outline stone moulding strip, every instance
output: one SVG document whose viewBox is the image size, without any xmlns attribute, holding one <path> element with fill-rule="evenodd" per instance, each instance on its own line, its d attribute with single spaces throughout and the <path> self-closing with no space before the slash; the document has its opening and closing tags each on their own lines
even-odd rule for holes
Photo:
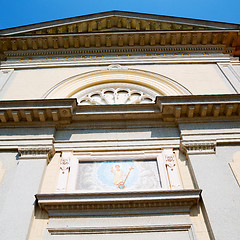
<svg viewBox="0 0 240 240">
<path fill-rule="evenodd" d="M 49 233 L 52 235 L 64 235 L 69 234 L 73 235 L 84 234 L 107 234 L 130 233 L 134 233 L 155 232 L 163 232 L 184 231 L 191 231 L 192 229 L 192 225 L 190 224 L 176 224 L 172 225 L 154 225 L 134 226 L 128 226 L 108 227 L 77 227 L 57 228 L 48 228 Z"/>
<path fill-rule="evenodd" d="M 77 105 L 77 99 L 50 99 L 38 100 L 4 101 L 0 101 L 0 125 L 4 126 L 9 124 L 15 126 L 21 124 L 39 124 L 43 123 L 60 124 L 69 124 L 73 122 L 80 122 L 92 120 L 105 120 L 148 119 L 159 119 L 159 121 L 168 122 L 201 121 L 225 121 L 230 119 L 234 121 L 239 121 L 240 115 L 240 94 L 227 94 L 223 95 L 211 95 L 205 96 L 201 95 L 173 96 L 160 96 L 156 97 L 155 103 L 143 104 L 126 104 L 104 105 L 95 105 L 91 106 L 85 105 Z"/>
<path fill-rule="evenodd" d="M 138 215 L 140 211 L 144 212 L 152 211 L 153 213 L 157 210 L 163 211 L 167 209 L 168 212 L 189 212 L 189 209 L 195 204 L 197 204 L 200 198 L 201 190 L 197 189 L 192 190 L 175 190 L 153 191 L 126 192 L 116 193 L 112 192 L 106 193 L 65 193 L 43 194 L 37 194 L 36 198 L 39 205 L 42 209 L 48 212 L 49 216 L 57 216 L 60 214 L 64 214 L 64 216 L 81 215 L 105 215 L 114 214 L 115 211 L 123 215 L 127 211 L 134 212 Z"/>
<path fill-rule="evenodd" d="M 119 64 L 152 64 L 170 64 L 174 63 L 178 64 L 189 63 L 193 64 L 194 63 L 225 63 L 230 61 L 230 56 L 226 54 L 222 54 L 200 55 L 195 55 L 190 56 L 186 55 L 179 55 L 175 56 L 172 54 L 171 56 L 163 55 L 165 53 L 158 53 L 160 56 L 156 56 L 155 53 L 148 53 L 153 56 L 144 56 L 139 60 L 134 56 L 130 57 L 126 56 L 131 54 L 122 53 L 125 55 L 120 58 L 116 57 L 106 57 L 103 62 L 101 57 L 100 59 L 97 58 L 92 58 L 92 55 L 88 55 L 85 60 L 85 58 L 74 59 L 74 55 L 69 57 L 68 59 L 61 59 L 56 56 L 59 60 L 54 59 L 50 59 L 51 57 L 45 57 L 45 60 L 41 59 L 27 58 L 21 61 L 17 58 L 13 60 L 2 62 L 1 68 L 4 69 L 14 68 L 15 69 L 26 69 L 44 67 L 52 67 L 57 68 L 69 66 L 92 66 L 105 67 L 109 65 L 114 63 Z M 51 60 L 46 60 L 48 58 Z"/>
<path fill-rule="evenodd" d="M 135 57 L 134 54 L 143 52 L 144 53 L 148 52 L 152 52 L 157 55 L 157 54 L 181 52 L 211 52 L 209 53 L 218 51 L 231 54 L 233 52 L 233 48 L 224 51 L 224 46 L 220 45 L 214 46 L 215 45 L 205 46 L 183 46 L 185 47 L 179 46 L 167 46 L 163 47 L 158 45 L 153 47 L 146 46 L 143 48 L 137 47 L 137 46 L 133 48 L 127 47 L 123 49 L 121 48 L 115 48 L 113 47 L 96 49 L 94 48 L 89 49 L 85 48 L 77 49 L 69 48 L 71 49 L 63 49 L 55 50 L 57 49 L 45 50 L 37 50 L 33 51 L 31 50 L 25 51 L 21 50 L 17 51 L 11 51 L 5 52 L 5 57 L 27 57 L 36 56 L 34 57 L 41 56 L 54 56 L 69 55 L 72 57 L 77 54 L 83 55 L 94 54 L 101 59 L 101 54 L 133 54 L 132 57 Z M 92 59 L 96 58 L 93 55 Z M 82 59 L 86 60 L 83 56 Z M 24 62 L 23 60 L 19 63 Z M 119 57 L 118 60 L 119 62 Z M 59 58 L 58 61 L 59 63 Z"/>
</svg>

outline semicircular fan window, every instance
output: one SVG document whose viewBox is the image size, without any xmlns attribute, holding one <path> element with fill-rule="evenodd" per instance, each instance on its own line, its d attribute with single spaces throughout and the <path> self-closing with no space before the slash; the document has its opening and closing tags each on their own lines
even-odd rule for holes
<svg viewBox="0 0 240 240">
<path fill-rule="evenodd" d="M 112 83 L 108 84 L 102 84 L 88 88 L 76 94 L 71 97 L 77 97 L 78 101 L 78 104 L 83 105 L 97 105 L 118 104 L 139 104 L 150 103 L 154 102 L 156 96 L 159 95 L 158 93 L 145 87 L 133 84 L 119 83 Z"/>
</svg>

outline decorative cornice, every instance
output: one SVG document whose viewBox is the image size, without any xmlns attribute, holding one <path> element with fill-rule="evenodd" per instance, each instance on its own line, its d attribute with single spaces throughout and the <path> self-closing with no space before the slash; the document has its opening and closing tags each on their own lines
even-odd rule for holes
<svg viewBox="0 0 240 240">
<path fill-rule="evenodd" d="M 37 194 L 36 198 L 40 207 L 48 212 L 49 216 L 59 216 L 63 214 L 66 216 L 87 215 L 107 215 L 114 214 L 114 212 L 118 212 L 118 214 L 129 212 L 134 212 L 134 214 L 139 214 L 141 208 L 141 212 L 152 212 L 161 211 L 176 212 L 180 211 L 188 212 L 191 207 L 195 204 L 197 204 L 200 197 L 201 190 L 170 190 L 168 191 L 153 191 L 127 192 L 121 193 L 117 192 L 105 193 L 81 193 Z M 155 210 L 160 207 L 162 209 Z"/>
<path fill-rule="evenodd" d="M 228 95 L 207 95 L 209 96 L 203 95 L 196 96 L 191 95 L 187 96 L 173 96 L 165 97 L 159 96 L 156 98 L 156 102 L 158 105 L 162 114 L 163 119 L 166 121 L 179 121 L 203 119 L 207 120 L 210 119 L 225 119 L 230 117 L 239 119 L 240 113 L 240 94 L 230 94 Z"/>
<path fill-rule="evenodd" d="M 70 123 L 71 121 L 73 112 L 76 105 L 76 100 L 70 99 L 59 99 L 57 100 L 38 100 L 2 101 L 0 103 L 0 120 L 2 124 L 11 123 L 17 124 L 20 123 L 25 123 L 29 124 L 38 122 L 38 123 Z"/>
<path fill-rule="evenodd" d="M 202 141 L 200 142 L 181 142 L 181 147 L 180 147 L 182 151 L 183 152 L 188 155 L 205 154 L 215 154 L 216 152 L 216 141 Z"/>
<path fill-rule="evenodd" d="M 21 160 L 34 159 L 38 159 L 42 158 L 47 159 L 47 161 L 54 155 L 55 151 L 54 146 L 49 146 L 47 147 L 22 147 L 18 149 L 19 155 L 20 155 L 19 158 Z"/>
<path fill-rule="evenodd" d="M 5 56 L 30 56 L 44 53 L 44 55 L 55 55 L 87 53 L 94 53 L 96 48 L 100 53 L 103 52 L 107 53 L 109 48 L 114 52 L 124 52 L 127 47 L 128 51 L 126 52 L 148 50 L 144 48 L 151 48 L 155 49 L 167 47 L 170 51 L 172 47 L 176 49 L 193 48 L 208 48 L 214 46 L 221 46 L 224 53 L 234 50 L 237 46 L 236 41 L 240 30 L 217 30 L 185 31 L 153 31 L 131 32 L 127 31 L 107 33 L 105 32 L 73 34 L 66 34 L 56 35 L 52 34 L 48 35 L 20 36 L 0 37 L 0 53 L 4 53 Z"/>
<path fill-rule="evenodd" d="M 101 105 L 92 106 L 84 105 L 77 105 L 76 99 L 48 99 L 42 100 L 0 101 L 0 126 L 12 125 L 17 126 L 17 125 L 48 124 L 58 125 L 61 124 L 67 124 L 74 122 L 96 120 L 102 120 L 143 119 L 158 119 L 165 122 L 172 122 L 174 123 L 188 121 L 223 121 L 231 119 L 231 120 L 239 121 L 240 115 L 240 94 L 226 94 L 224 95 L 207 95 L 169 96 L 158 96 L 155 101 L 155 103 L 143 104 L 137 104 Z"/>
<path fill-rule="evenodd" d="M 147 46 L 151 47 L 176 46 L 195 46 L 200 45 L 203 47 L 210 45 L 220 45 L 224 47 L 223 53 L 234 50 L 237 56 L 240 45 L 238 38 L 240 28 L 240 24 L 233 24 L 216 22 L 199 20 L 137 13 L 114 11 L 101 13 L 54 21 L 36 24 L 20 27 L 10 29 L 0 30 L 0 54 L 4 53 L 7 57 L 8 51 L 12 51 L 18 54 L 33 56 L 35 52 L 41 52 L 47 49 L 47 54 L 66 54 L 66 49 L 80 50 L 84 48 L 88 49 L 95 48 L 101 51 L 102 48 L 119 48 L 123 49 L 128 48 L 144 48 Z M 15 54 L 11 53 L 12 57 Z"/>
<path fill-rule="evenodd" d="M 149 52 L 157 55 L 162 54 L 171 53 L 176 56 L 176 52 L 184 52 L 183 55 L 188 56 L 189 52 L 198 53 L 196 52 L 203 53 L 211 53 L 218 52 L 216 53 L 222 52 L 230 54 L 234 51 L 234 48 L 230 48 L 226 49 L 223 45 L 209 45 L 205 46 L 201 45 L 195 46 L 187 45 L 183 46 L 179 45 L 177 46 L 147 46 L 141 47 L 137 46 L 131 47 L 127 46 L 123 48 L 117 47 L 88 48 L 81 48 L 75 49 L 77 48 L 61 49 L 51 49 L 43 50 L 45 49 L 22 51 L 24 50 L 14 51 L 5 51 L 3 56 L 4 58 L 15 57 L 19 57 L 22 62 L 32 60 L 31 57 L 46 57 L 46 61 L 51 59 L 45 56 L 54 56 L 55 59 L 61 56 L 70 56 L 73 58 L 79 55 L 84 59 L 91 56 L 92 59 L 101 59 L 103 54 L 111 57 L 111 53 L 114 57 L 118 54 L 123 54 L 127 55 L 134 56 L 134 54 L 139 54 Z M 28 58 L 26 59 L 21 59 L 22 57 Z M 70 58 L 66 57 L 66 59 Z"/>
<path fill-rule="evenodd" d="M 44 33 L 48 33 L 57 32 L 62 33 L 65 31 L 71 33 L 75 31 L 80 32 L 87 32 L 106 31 L 107 29 L 111 31 L 119 29 L 131 29 L 136 31 L 140 30 L 157 29 L 163 29 L 168 30 L 172 29 L 176 30 L 183 29 L 185 26 L 187 30 L 196 29 L 240 29 L 239 24 L 234 24 L 201 20 L 168 16 L 122 11 L 108 11 L 104 12 L 86 15 L 46 22 L 34 24 L 2 30 L 0 31 L 0 35 L 33 34 L 34 32 L 39 34 Z"/>
<path fill-rule="evenodd" d="M 138 18 L 134 17 L 112 16 L 104 16 L 106 17 L 91 19 L 86 19 L 83 21 L 74 22 L 74 23 L 69 22 L 66 24 L 60 24 L 56 25 L 52 24 L 44 27 L 37 27 L 30 29 L 20 30 L 24 27 L 15 28 L 15 33 L 12 29 L 0 30 L 0 35 L 7 36 L 17 35 L 26 36 L 38 35 L 59 34 L 93 33 L 109 32 L 130 31 L 139 31 L 146 30 L 144 31 L 155 30 L 195 30 L 224 29 L 224 26 L 212 26 L 203 24 L 199 25 L 191 23 L 177 22 L 143 18 L 139 17 Z M 233 29 L 238 27 L 238 25 L 231 25 Z M 228 27 L 229 29 L 230 24 L 229 23 Z"/>
</svg>

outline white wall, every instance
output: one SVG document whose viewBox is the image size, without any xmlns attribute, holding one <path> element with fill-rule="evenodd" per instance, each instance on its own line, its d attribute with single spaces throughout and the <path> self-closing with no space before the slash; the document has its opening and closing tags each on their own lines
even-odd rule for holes
<svg viewBox="0 0 240 240">
<path fill-rule="evenodd" d="M 63 67 L 55 68 L 57 67 L 30 69 L 16 69 L 3 90 L 2 99 L 37 99 L 42 98 L 47 91 L 56 85 L 68 78 L 81 74 L 97 70 L 106 69 L 106 66 L 77 66 L 75 67 Z M 209 64 L 191 64 L 158 64 L 124 65 L 131 69 L 137 69 L 151 72 L 163 75 L 176 81 L 185 87 L 193 94 L 217 94 L 232 93 L 231 87 L 218 70 L 217 65 L 213 63 Z"/>
</svg>

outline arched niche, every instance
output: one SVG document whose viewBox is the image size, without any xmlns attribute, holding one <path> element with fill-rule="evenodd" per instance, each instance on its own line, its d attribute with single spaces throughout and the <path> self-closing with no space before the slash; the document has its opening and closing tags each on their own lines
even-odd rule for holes
<svg viewBox="0 0 240 240">
<path fill-rule="evenodd" d="M 175 81 L 171 79 L 161 75 L 154 73 L 146 71 L 133 69 L 128 69 L 118 65 L 116 66 L 111 66 L 103 70 L 99 70 L 77 75 L 64 80 L 56 85 L 47 92 L 43 97 L 48 99 L 51 98 L 67 98 L 76 97 L 82 93 L 80 92 L 84 92 L 91 91 L 100 86 L 106 84 L 120 84 L 122 88 L 125 83 L 129 85 L 136 86 L 137 89 L 144 88 L 143 92 L 147 91 L 149 93 L 157 95 L 191 95 L 190 91 Z"/>
</svg>

